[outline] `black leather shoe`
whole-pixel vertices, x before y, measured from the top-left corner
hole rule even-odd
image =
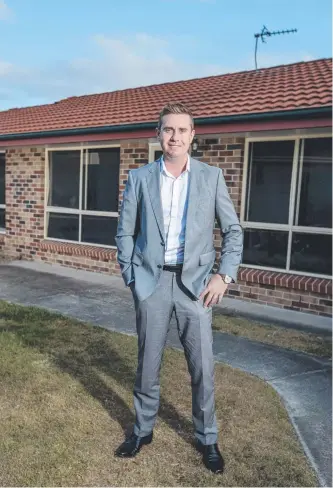
[[[124,458],[133,457],[137,455],[141,449],[142,445],[147,445],[151,443],[153,439],[153,432],[147,436],[143,437],[139,437],[133,433],[117,448],[115,452],[115,456]]]
[[[198,439],[196,445],[198,451],[203,454],[203,463],[205,464],[206,468],[216,474],[221,474],[224,470],[224,461],[220,452],[217,444],[203,445]]]

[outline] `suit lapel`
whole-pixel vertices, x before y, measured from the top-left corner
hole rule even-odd
[[[160,176],[160,160],[156,160],[151,166],[150,169],[150,173],[147,177],[147,185],[150,199],[152,207],[159,230],[162,237],[165,238],[163,216],[161,199]]]
[[[188,198],[188,204],[186,221],[185,244],[185,249],[191,234],[191,232],[194,228],[194,224],[198,207],[200,204],[200,197],[201,193],[200,188],[200,177],[201,169],[196,160],[191,158],[190,165],[189,181]]]

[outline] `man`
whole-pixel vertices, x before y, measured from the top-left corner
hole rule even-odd
[[[192,413],[195,431],[197,449],[202,453],[205,466],[215,473],[223,472],[224,462],[217,444],[217,429],[214,400],[214,362],[212,348],[212,305],[220,302],[230,282],[235,281],[242,254],[243,233],[228,192],[221,169],[207,165],[191,158],[188,153],[195,133],[193,117],[189,109],[181,103],[165,105],[160,115],[157,130],[157,135],[164,154],[159,160],[130,172],[123,199],[116,239],[118,250],[118,259],[125,284],[131,287],[135,303],[139,353],[138,365],[134,389],[134,401],[136,420],[133,432],[115,452],[118,457],[134,457],[143,445],[151,443],[159,404],[159,372],[171,316],[175,313],[180,338],[184,349],[192,384]],[[223,237],[220,266],[216,274],[210,275],[215,259],[213,236],[215,217],[218,221]]]

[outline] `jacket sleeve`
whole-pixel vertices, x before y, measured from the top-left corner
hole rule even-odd
[[[135,243],[135,237],[137,232],[138,210],[138,206],[132,174],[129,171],[128,179],[124,193],[118,224],[116,238],[115,237],[118,252],[117,257],[125,284],[128,286],[134,278],[133,273],[132,256]]]
[[[221,231],[222,241],[221,258],[217,273],[230,275],[235,282],[237,279],[237,272],[242,259],[243,247],[243,231],[238,218],[233,204],[229,195],[223,174],[221,168],[218,174],[218,178],[216,194],[215,213]]]

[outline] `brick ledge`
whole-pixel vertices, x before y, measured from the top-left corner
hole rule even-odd
[[[82,256],[100,259],[108,259],[115,260],[117,251],[116,249],[112,249],[101,247],[89,245],[73,243],[62,242],[49,240],[42,240],[39,245],[40,250],[48,251],[52,253],[56,253],[68,255],[73,256]]]
[[[332,280],[328,279],[318,278],[300,275],[297,275],[280,272],[267,271],[249,268],[240,268],[238,275],[238,280],[251,283],[258,283],[290,289],[293,289],[328,295],[332,293]]]
[[[249,268],[240,268],[237,280],[250,283],[260,283],[270,286],[307,291],[314,293],[332,295],[332,280],[299,275],[292,275],[287,273],[267,271]],[[116,260],[116,256],[117,250],[89,245],[73,243],[68,243],[49,240],[42,240],[39,246],[41,250],[68,255],[82,256],[100,259],[107,259]]]

